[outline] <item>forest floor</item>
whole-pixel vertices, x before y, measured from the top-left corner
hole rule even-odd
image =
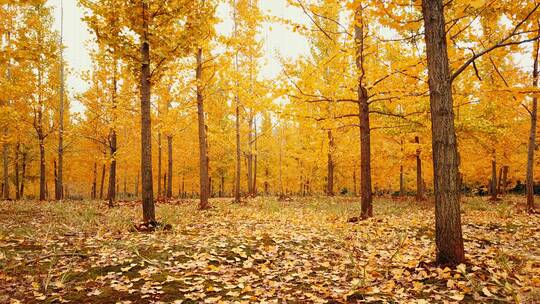
[[[359,215],[358,198],[299,198],[289,202],[278,202],[273,198],[257,198],[240,205],[231,204],[229,200],[213,200],[214,210],[197,211],[195,201],[179,201],[157,205],[158,219],[172,225],[172,230],[144,233],[132,232],[133,223],[140,219],[142,212],[139,204],[127,203],[109,210],[104,203],[92,202],[41,203],[35,202],[0,202],[0,303],[164,303],[266,303],[270,302],[323,303],[448,303],[459,302],[466,303],[493,302],[536,303],[540,297],[540,217],[524,214],[522,198],[509,197],[495,204],[482,198],[467,198],[463,204],[463,227],[468,262],[453,269],[433,267],[434,247],[434,209],[432,201],[419,204],[411,200],[376,199],[374,206],[375,218],[357,223],[347,223],[348,218]]]

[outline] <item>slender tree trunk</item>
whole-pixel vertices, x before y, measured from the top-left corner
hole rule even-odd
[[[332,131],[328,130],[327,134],[329,143],[328,149],[327,160],[327,187],[326,192],[327,196],[334,196],[334,168],[335,164],[333,159],[333,155],[335,148],[335,142]]]
[[[153,197],[152,157],[151,120],[151,96],[150,51],[150,46],[148,40],[148,11],[147,3],[142,1],[142,34],[141,57],[142,61],[141,68],[141,166],[142,188],[143,222],[148,223],[155,222],[155,209]]]
[[[249,115],[248,126],[248,143],[247,164],[247,174],[248,194],[253,197],[253,141],[253,136],[252,132],[253,128],[253,117],[251,111]]]
[[[166,197],[167,189],[167,172],[165,172],[163,176],[163,193],[164,195],[162,196]]]
[[[236,135],[236,162],[235,185],[235,189],[234,202],[239,203],[240,201],[240,189],[241,167],[241,160],[240,137],[240,108],[239,97],[237,96],[235,97],[236,103],[235,109],[236,115],[236,121],[235,125]]]
[[[497,200],[498,191],[497,188],[497,166],[496,162],[495,155],[493,155],[492,164],[491,191],[491,200]]]
[[[162,196],[161,177],[162,179],[162,149],[161,132],[158,131],[158,173],[157,184],[158,188],[157,189],[157,196],[158,198]]]
[[[46,199],[46,175],[45,154],[45,149],[44,140],[43,138],[39,138],[40,163],[40,175],[39,200],[41,201],[45,201]]]
[[[282,124],[280,132],[279,152],[279,194],[280,196],[284,196],[283,181],[282,177],[283,173],[283,147],[283,139],[284,127]]]
[[[422,0],[422,8],[425,30],[425,34],[428,68],[432,125],[433,166],[434,170],[435,215],[436,229],[436,262],[440,265],[456,265],[465,262],[461,222],[458,181],[458,158],[456,137],[454,123],[453,102],[446,39],[443,0]]]
[[[100,194],[99,198],[102,199],[103,199],[104,184],[106,171],[106,165],[104,164],[103,163],[102,170],[100,185]]]
[[[196,70],[197,86],[197,99],[198,121],[199,138],[200,172],[200,198],[199,209],[203,210],[209,208],[208,196],[209,186],[208,161],[207,142],[206,127],[205,123],[204,100],[202,92],[202,61],[203,53],[202,48],[199,48],[196,55],[197,66]]]
[[[61,13],[61,17],[60,24],[61,22],[60,41],[60,77],[59,100],[59,118],[58,141],[58,164],[57,177],[55,185],[55,200],[63,200],[63,156],[64,146],[63,142],[64,124],[64,73],[63,50],[63,0],[62,0],[60,7]]]
[[[422,173],[422,163],[421,154],[421,150],[418,146],[416,153],[416,201],[419,202],[423,200],[424,200],[424,191]],[[416,136],[415,139],[415,143],[419,146],[420,141],[418,136]]]
[[[20,194],[20,198],[24,198],[24,187],[26,175],[27,157],[27,153],[25,152],[23,152],[22,157],[22,170],[21,174],[20,191],[19,189]]]
[[[97,163],[94,163],[94,167],[93,174],[92,184],[91,199],[94,200],[96,199],[97,185]]]
[[[373,216],[372,201],[371,165],[370,123],[369,112],[368,92],[363,85],[363,81],[365,77],[364,64],[364,29],[362,5],[358,4],[355,14],[355,31],[356,53],[356,65],[359,72],[358,83],[358,98],[359,114],[360,136],[360,148],[361,170],[360,178],[361,186],[361,218],[365,219]]]
[[[3,186],[4,184],[3,191],[3,198],[7,200],[10,198],[9,187],[9,151],[8,144],[6,143],[4,144],[3,145]],[[4,135],[7,135],[7,127],[5,131],[4,129]]]
[[[502,195],[506,195],[507,191],[507,179],[509,167],[504,165],[502,175],[501,189],[501,193]]]
[[[20,175],[19,168],[20,146],[20,144],[18,141],[15,148],[14,161],[14,178],[15,194],[15,198],[16,200],[20,200],[21,196],[20,197],[19,182],[20,184],[19,177],[19,173]]]
[[[168,174],[169,172],[167,179],[166,196],[168,199],[172,198],[172,179],[173,173],[172,175],[173,169],[173,139],[171,135],[167,135],[168,156]]]
[[[534,95],[532,102],[532,109],[530,110],[531,122],[530,128],[528,148],[527,165],[526,184],[527,194],[527,209],[529,213],[535,213],[534,194],[534,156],[536,148],[536,134],[537,126],[538,104],[538,98]],[[538,88],[539,68],[539,57],[540,39],[537,39],[535,43],[534,63],[533,70],[533,86]]]
[[[265,169],[265,176],[264,189],[265,195],[268,195],[269,193],[269,170],[267,166]]]
[[[253,195],[256,196],[258,191],[257,188],[257,179],[258,159],[258,145],[257,124],[255,120],[254,122],[254,137],[255,135],[254,141],[254,145],[255,151],[254,156],[253,175],[253,184],[252,188],[253,192]]]
[[[117,141],[116,132],[113,130],[111,130],[109,146],[111,162],[110,163],[109,176],[108,191],[107,198],[109,207],[113,207],[116,196],[116,166],[116,161]]]

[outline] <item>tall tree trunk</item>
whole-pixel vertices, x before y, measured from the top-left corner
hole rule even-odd
[[[102,166],[102,170],[100,184],[100,193],[99,198],[102,199],[103,199],[104,185],[106,170],[106,166],[104,163]]]
[[[240,201],[240,189],[241,167],[241,160],[240,137],[240,107],[239,98],[237,95],[235,98],[236,103],[235,108],[236,120],[235,124],[236,140],[236,160],[235,183],[235,187],[234,202],[239,203]]]
[[[46,200],[46,178],[45,153],[45,149],[44,140],[43,138],[39,138],[39,143],[40,165],[40,175],[39,180],[40,178],[39,195],[39,200],[42,201]]]
[[[108,193],[107,198],[109,207],[113,207],[116,196],[116,160],[117,142],[117,138],[115,130],[111,130],[109,141],[110,156],[111,160],[110,165],[109,174]]]
[[[157,177],[158,175],[157,181],[157,185],[158,187],[157,192],[157,196],[158,198],[162,196],[161,177],[162,179],[162,148],[161,133],[162,132],[158,131],[158,172]]]
[[[537,126],[538,104],[538,99],[535,94],[532,101],[532,109],[530,110],[531,122],[530,128],[528,148],[527,165],[526,186],[527,190],[527,209],[529,213],[535,213],[534,196],[534,156],[536,148],[536,134]],[[538,88],[539,68],[539,59],[540,39],[537,39],[535,43],[534,59],[533,72],[533,86]]]
[[[333,155],[335,148],[335,141],[331,130],[327,131],[329,146],[328,145],[327,162],[327,187],[326,192],[327,196],[334,196],[334,168],[335,164],[333,159]]]
[[[55,187],[55,200],[63,200],[63,156],[64,146],[63,142],[64,124],[64,73],[63,50],[63,0],[61,0],[60,11],[61,9],[61,17],[60,24],[61,22],[60,41],[60,77],[59,100],[59,118],[58,141],[58,162],[57,177]]]
[[[165,172],[163,176],[163,193],[164,195],[162,196],[166,197],[167,189],[167,172]]]
[[[23,152],[22,157],[22,168],[20,186],[20,191],[19,189],[20,194],[20,198],[24,198],[24,188],[26,175],[27,157],[27,153],[25,152]]]
[[[151,121],[151,96],[150,51],[150,46],[148,40],[148,5],[144,0],[142,3],[142,27],[143,31],[141,39],[142,43],[141,48],[141,57],[142,61],[141,66],[141,166],[142,188],[143,222],[148,223],[155,222],[155,208],[153,198],[152,156]]]
[[[19,168],[20,170],[19,165],[20,147],[20,143],[18,141],[15,148],[14,163],[14,178],[15,194],[15,198],[16,200],[20,200],[21,196],[20,197],[19,182],[20,184],[19,177],[19,173],[20,175]]]
[[[91,199],[94,200],[96,199],[97,185],[97,164],[95,161],[94,166],[93,175],[92,184]]]
[[[436,240],[437,253],[436,262],[440,265],[457,265],[465,261],[461,222],[458,181],[458,158],[456,137],[454,123],[453,102],[447,48],[443,0],[422,0],[422,8],[425,30],[425,36],[428,67],[430,98],[432,121],[432,136],[434,179]]]
[[[424,191],[422,173],[422,168],[421,149],[417,146],[416,155],[416,201],[419,202],[423,200],[424,200]],[[418,136],[416,136],[415,139],[415,143],[419,146],[420,141]]]
[[[6,143],[4,144],[3,145],[3,183],[4,187],[3,188],[3,198],[7,200],[10,198],[9,187],[9,151],[8,144]],[[4,135],[7,135],[7,127],[4,131]]]
[[[252,188],[253,192],[253,195],[256,196],[258,191],[257,188],[257,179],[258,159],[258,143],[257,126],[256,119],[254,122],[254,137],[255,135],[254,141],[254,145],[255,151],[254,155],[253,174],[253,184]]]
[[[199,209],[203,210],[209,208],[208,196],[209,188],[208,159],[206,127],[205,123],[204,100],[202,92],[202,59],[203,53],[202,48],[199,48],[196,55],[197,66],[196,70],[197,88],[197,99],[198,121],[199,142],[200,174],[200,196]]]
[[[360,138],[360,148],[361,170],[360,178],[361,186],[361,218],[365,219],[373,216],[372,201],[371,163],[370,125],[369,110],[368,93],[362,82],[365,78],[364,61],[364,29],[362,5],[358,4],[355,14],[355,25],[356,61],[356,65],[359,72],[357,93],[358,95]]]
[[[507,191],[507,179],[509,167],[504,165],[502,174],[501,189],[501,193],[502,195],[506,195]]]
[[[495,156],[495,152],[491,163],[492,164],[491,188],[491,200],[497,200],[498,191],[497,188],[497,166]]]
[[[253,128],[253,116],[251,112],[250,110],[250,112],[248,122],[248,143],[247,164],[247,174],[248,194],[253,197],[253,141],[253,136],[252,132]]]
[[[264,189],[265,195],[268,195],[269,193],[269,170],[267,166],[265,169],[265,176]]]
[[[171,135],[167,135],[168,156],[168,174],[169,172],[167,179],[167,187],[166,197],[170,199],[171,197],[172,199],[172,190],[173,162],[173,139]]]

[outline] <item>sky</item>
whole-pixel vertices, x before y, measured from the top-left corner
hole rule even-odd
[[[63,0],[64,12],[64,40],[65,50],[64,57],[72,71],[66,80],[66,84],[72,96],[84,91],[88,86],[80,77],[81,72],[91,69],[91,62],[88,49],[93,37],[85,23],[82,19],[84,12],[82,8],[78,7],[76,0]],[[309,45],[307,40],[299,34],[293,32],[282,25],[271,25],[266,24],[262,27],[260,35],[264,38],[265,58],[262,59],[266,64],[262,67],[261,76],[271,78],[281,73],[281,66],[277,59],[279,53],[294,58],[309,51]],[[302,22],[309,23],[308,19],[300,10],[289,7],[284,0],[264,0],[259,2],[261,10],[265,13]],[[230,33],[233,24],[227,11],[222,9],[218,13],[223,21],[217,26],[217,32],[222,33]],[[62,0],[49,0],[49,4],[55,8],[55,29],[60,30],[61,11],[60,6]],[[85,111],[75,100],[73,104],[73,110],[77,112]]]

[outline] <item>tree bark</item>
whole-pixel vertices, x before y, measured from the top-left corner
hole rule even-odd
[[[45,151],[44,140],[43,138],[39,138],[40,170],[40,175],[39,180],[40,178],[39,195],[39,200],[42,201],[46,200],[46,181],[45,177],[46,173],[45,160]]]
[[[107,198],[109,207],[113,207],[116,196],[117,195],[116,190],[116,159],[117,143],[117,139],[116,132],[112,129],[109,139],[110,159],[111,159],[109,172],[108,191]]]
[[[363,80],[365,76],[364,66],[364,30],[362,5],[358,4],[355,14],[355,23],[354,27],[355,31],[356,55],[356,65],[359,72],[357,93],[358,95],[360,138],[360,148],[361,170],[360,178],[361,186],[361,218],[365,219],[373,216],[372,201],[371,165],[370,125],[368,94],[366,89],[363,85]]]
[[[235,108],[236,120],[235,124],[236,140],[236,160],[235,183],[235,189],[234,202],[239,204],[240,200],[240,190],[241,168],[241,160],[240,137],[240,105],[239,98],[237,95],[235,98],[236,103]]]
[[[534,156],[536,148],[536,134],[537,126],[538,104],[538,100],[536,96],[532,99],[532,108],[530,111],[531,120],[530,123],[530,128],[528,148],[527,165],[526,183],[527,195],[527,209],[529,213],[535,213],[534,194]],[[533,86],[538,88],[539,68],[539,59],[540,39],[537,39],[535,43],[535,47],[533,71]]]
[[[15,147],[14,162],[14,178],[15,194],[15,198],[16,200],[20,200],[21,196],[20,195],[19,183],[20,183],[19,179],[20,169],[19,164],[20,148],[20,144],[18,141]]]
[[[205,123],[204,100],[202,92],[202,59],[203,53],[202,48],[198,48],[196,56],[197,66],[196,70],[197,88],[197,99],[198,121],[199,142],[200,174],[200,196],[199,209],[203,210],[209,208],[208,196],[209,188],[208,159],[207,144],[206,127]]]
[[[454,266],[465,261],[461,222],[458,181],[458,158],[456,137],[454,123],[453,101],[447,48],[443,0],[422,0],[422,9],[424,22],[428,69],[431,111],[432,119],[432,135],[435,203],[436,240],[437,254],[436,260],[437,264]]]
[[[258,142],[257,131],[257,124],[255,119],[254,124],[254,146],[255,152],[253,158],[253,187],[252,185],[253,196],[256,196],[258,191],[257,188],[257,178],[258,158],[258,145],[257,140]]]
[[[99,198],[102,199],[103,199],[103,195],[104,185],[106,170],[106,166],[107,165],[103,164],[102,169],[102,171],[100,183],[100,194]]]
[[[158,187],[157,192],[157,196],[158,198],[162,196],[163,192],[162,191],[161,183],[162,173],[162,149],[161,132],[158,131],[158,164],[157,185]]]
[[[168,173],[169,173],[167,177],[167,187],[166,196],[168,199],[172,198],[172,179],[173,173],[172,175],[173,169],[173,139],[171,135],[167,135],[168,156]]]
[[[327,196],[334,196],[334,169],[335,163],[333,159],[333,155],[335,148],[335,142],[333,134],[331,130],[328,130],[327,134],[328,136],[328,143],[329,141],[327,160],[327,187],[326,192]]]
[[[152,156],[151,123],[151,96],[150,51],[150,46],[148,40],[148,9],[147,4],[144,0],[142,3],[142,14],[141,57],[142,61],[141,66],[141,166],[142,188],[143,222],[148,223],[155,222],[155,208],[153,198]]]
[[[253,136],[252,132],[253,128],[253,116],[251,112],[250,111],[248,122],[248,143],[247,164],[247,176],[248,192],[249,196],[253,196],[253,141]]]
[[[63,44],[63,0],[62,0],[60,7],[61,13],[61,17],[60,24],[61,22],[60,41],[60,77],[59,100],[59,118],[58,141],[58,163],[57,176],[55,186],[55,198],[57,201],[63,199],[63,158],[64,146],[63,142],[64,126],[64,79]]]
[[[91,199],[94,200],[96,199],[97,185],[97,163],[94,163],[93,177],[92,182]]]
[[[24,188],[26,175],[27,157],[27,153],[25,152],[23,152],[22,157],[22,168],[20,186],[20,191],[19,189],[20,194],[20,198],[24,198]]]
[[[491,164],[492,164],[491,185],[491,200],[497,200],[498,191],[497,182],[497,165],[495,157],[495,155],[493,155],[493,158]]]
[[[10,197],[9,186],[9,150],[7,142],[6,144],[3,144],[3,186],[4,184],[3,191],[3,198],[8,201]],[[4,134],[7,135],[7,130],[4,130]]]
[[[501,189],[501,193],[502,195],[506,195],[507,191],[507,179],[509,167],[504,165],[502,175]]]
[[[424,194],[424,188],[422,174],[422,168],[421,149],[417,146],[416,155],[416,201],[419,202],[424,200],[425,199]],[[420,141],[418,136],[416,136],[415,139],[415,143],[419,146]]]

